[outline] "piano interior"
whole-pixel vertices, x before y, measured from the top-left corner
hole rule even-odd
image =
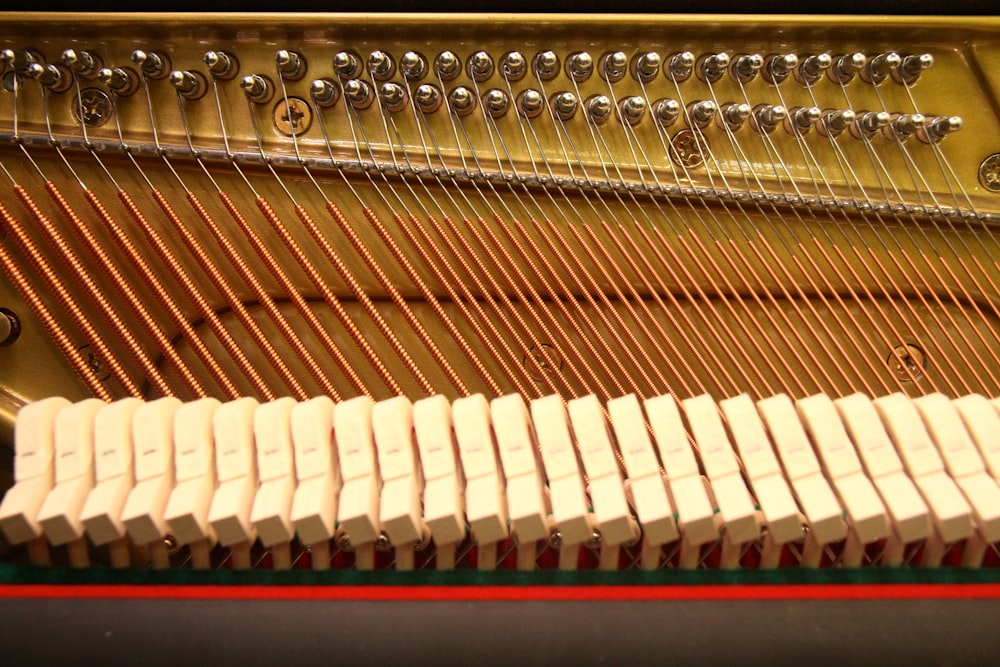
[[[996,19],[646,16],[210,16],[0,15],[0,413],[3,435],[2,558],[16,575],[41,566],[99,569],[110,580],[137,570],[280,570],[383,571],[456,570],[537,572],[627,570],[647,571],[658,582],[694,570],[988,571],[1000,564],[1000,251],[1000,23]]]

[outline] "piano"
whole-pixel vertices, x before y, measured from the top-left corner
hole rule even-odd
[[[998,645],[987,624],[1000,596],[1000,107],[1000,21],[980,18],[428,15],[132,15],[0,14],[0,447],[6,452],[0,480],[0,592],[15,658],[65,661],[108,640],[113,660],[154,646],[174,660],[203,655],[158,633],[158,623],[206,641],[213,622],[229,626],[211,657],[277,657],[286,641],[308,656],[366,657],[430,656],[447,643],[464,662],[504,651],[512,659],[682,658],[718,661],[750,648],[750,662],[798,658],[817,646],[828,659],[865,661],[888,637],[901,659],[980,662]],[[29,627],[71,619],[62,647],[39,642]],[[650,618],[669,627],[651,638]]]

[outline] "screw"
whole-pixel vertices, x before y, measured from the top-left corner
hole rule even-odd
[[[287,101],[283,99],[277,102],[272,113],[272,118],[275,128],[282,134],[286,136],[300,136],[308,130],[312,121],[312,111],[308,103],[299,98],[289,97]]]
[[[18,317],[11,311],[5,308],[0,308],[0,347],[8,346],[15,342],[18,338],[21,332],[21,326]]]
[[[106,372],[101,358],[90,348],[90,344],[84,344],[77,349],[84,356],[87,365],[91,372],[96,376],[99,381],[107,381],[111,376],[110,372]]]
[[[166,547],[170,555],[175,555],[179,551],[180,547],[179,543],[175,536],[167,534],[163,539],[164,544]]]
[[[669,153],[671,159],[680,166],[687,168],[692,168],[701,166],[710,149],[707,140],[702,134],[697,134],[690,130],[681,130],[675,134],[671,143]]]
[[[374,543],[375,549],[381,552],[385,552],[389,551],[392,547],[391,541],[388,536],[385,532],[381,532],[376,539]]]
[[[899,377],[900,381],[907,382],[913,380],[921,380],[924,376],[923,371],[926,367],[926,357],[922,349],[913,344],[903,344],[894,348],[887,359],[887,364]]]
[[[983,187],[992,192],[1000,192],[1000,153],[994,153],[983,160],[979,168],[979,180]]]
[[[77,120],[91,127],[98,127],[103,125],[110,119],[112,112],[112,104],[107,94],[97,88],[85,88],[76,99],[73,106],[73,113]]]
[[[547,381],[546,375],[551,375],[554,369],[562,370],[563,366],[563,361],[561,356],[551,344],[547,343],[542,343],[540,347],[536,346],[532,346],[528,351],[524,358],[523,362],[533,379],[538,382],[543,382]],[[529,358],[534,359],[536,363],[534,364],[529,362]]]
[[[563,536],[559,531],[554,529],[550,533],[548,539],[548,543],[551,548],[555,549],[559,549],[561,545],[563,540]]]

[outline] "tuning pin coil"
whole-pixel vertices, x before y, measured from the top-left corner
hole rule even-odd
[[[720,106],[719,112],[716,116],[716,121],[721,129],[728,129],[734,131],[739,130],[745,123],[752,113],[752,108],[747,103],[726,103]]]
[[[593,73],[594,67],[594,63],[590,54],[586,52],[576,52],[568,56],[565,62],[565,67],[566,75],[574,81],[580,83],[587,80]]]
[[[882,111],[880,112],[861,112],[857,114],[855,122],[850,127],[850,132],[856,139],[869,138],[891,123],[891,116],[888,112]]]
[[[735,80],[741,83],[748,83],[756,77],[764,64],[764,58],[758,54],[741,54],[732,60],[730,67],[730,76]]]
[[[443,100],[443,96],[438,88],[431,84],[421,84],[416,89],[413,94],[414,105],[423,113],[427,114],[436,111],[441,105]]]
[[[509,109],[510,103],[507,93],[494,87],[483,94],[483,101],[484,107],[489,115],[494,119],[499,118],[505,115]]]
[[[541,115],[545,108],[545,99],[539,91],[532,89],[526,89],[519,94],[516,101],[516,105],[519,113],[526,118],[533,119]]]
[[[466,70],[469,77],[478,83],[484,82],[492,76],[495,70],[495,64],[489,53],[481,50],[474,53],[467,59]]]
[[[694,54],[688,51],[673,54],[664,68],[664,73],[667,78],[677,83],[680,83],[687,80],[693,72],[696,61]]]
[[[358,54],[352,51],[341,51],[334,55],[333,64],[333,68],[338,77],[343,80],[354,79],[361,75],[363,70],[362,60]]]
[[[908,55],[904,57],[898,67],[894,68],[891,72],[892,78],[898,83],[906,85],[912,85],[917,81],[923,72],[933,66],[934,58],[932,54],[927,53],[920,55]]]
[[[268,102],[273,98],[275,87],[273,83],[268,77],[258,74],[245,76],[241,79],[240,86],[250,101],[259,104],[263,104]]]
[[[761,104],[754,107],[752,112],[753,126],[756,131],[762,134],[771,134],[778,126],[782,124],[787,115],[787,111],[784,106],[778,105]]]
[[[646,100],[640,96],[631,96],[620,99],[618,107],[621,121],[631,126],[634,126],[641,122],[645,115],[647,108]]]
[[[629,63],[629,57],[623,52],[618,51],[605,54],[601,57],[599,64],[598,71],[601,77],[610,83],[615,83],[624,78],[628,71]]]
[[[368,64],[368,70],[372,77],[377,81],[386,81],[392,78],[395,73],[396,66],[392,56],[386,52],[381,50],[376,50],[369,53]]]
[[[192,71],[172,71],[169,76],[169,81],[182,97],[191,100],[199,99],[204,96],[207,91],[207,83],[205,77],[198,72]]]
[[[900,65],[902,61],[901,57],[895,52],[888,52],[876,56],[868,60],[864,67],[860,70],[859,75],[865,82],[878,85],[885,81],[891,75],[892,71]]]
[[[56,93],[66,92],[72,85],[72,74],[65,66],[52,64],[44,65],[37,62],[33,62],[28,66],[26,74],[30,77],[37,80],[40,84],[50,91]]]
[[[797,80],[804,85],[811,86],[820,80],[825,72],[833,65],[833,58],[827,53],[805,56],[800,62],[794,73]]]
[[[135,93],[139,87],[139,78],[136,72],[130,68],[102,68],[99,72],[98,78],[113,92],[119,96],[126,97]]]
[[[654,80],[658,73],[662,64],[662,60],[659,54],[655,52],[642,53],[633,58],[630,69],[633,77],[643,83],[648,83]]]
[[[518,81],[526,75],[528,68],[527,58],[520,51],[512,51],[505,54],[500,61],[500,73],[507,81],[512,82]]]
[[[466,116],[472,113],[475,109],[477,105],[477,100],[475,94],[470,90],[463,86],[458,86],[451,91],[448,96],[449,107],[453,113],[460,117]]]
[[[418,81],[422,79],[426,76],[428,69],[428,64],[426,58],[419,53],[412,51],[407,51],[401,57],[399,61],[399,69],[404,78],[408,81]]]
[[[379,98],[380,102],[385,109],[390,112],[397,112],[402,110],[406,106],[408,99],[406,91],[403,87],[396,83],[392,82],[385,82],[379,89]]]
[[[81,50],[67,49],[62,52],[61,59],[63,64],[71,70],[75,76],[85,79],[96,79],[103,66],[103,61],[95,52],[88,50]]]
[[[719,81],[726,73],[730,63],[730,57],[725,53],[719,53],[717,54],[706,54],[700,57],[695,67],[695,72],[698,78],[705,82],[712,83]]]
[[[821,117],[816,124],[817,132],[824,136],[835,137],[851,127],[856,122],[856,114],[851,110],[839,110],[831,109],[823,111]]]
[[[963,119],[958,116],[953,116],[949,117],[936,117],[926,122],[923,128],[917,132],[917,138],[926,143],[937,143],[941,141],[950,134],[961,130],[963,126]]]
[[[681,107],[677,100],[664,98],[658,100],[652,104],[652,115],[656,122],[662,127],[668,127],[674,124],[680,115]]]
[[[276,67],[280,77],[287,81],[297,81],[303,78],[306,74],[308,68],[305,58],[297,52],[282,49],[276,52],[275,57]]]
[[[434,62],[434,68],[437,75],[442,81],[450,81],[458,77],[461,72],[461,60],[454,52],[447,50],[438,54]]]
[[[604,124],[611,117],[614,106],[611,100],[606,95],[597,94],[590,97],[586,100],[584,105],[588,118],[593,124],[598,125]]]
[[[325,108],[333,107],[339,100],[341,96],[340,88],[334,80],[327,78],[312,80],[310,87],[310,93],[314,102],[318,107]]]
[[[889,140],[900,141],[904,141],[919,132],[925,127],[926,119],[922,114],[915,113],[913,114],[898,114],[893,117],[889,124],[882,128],[884,137]]]
[[[803,135],[809,132],[812,128],[822,118],[822,112],[820,107],[797,107],[790,109],[784,121],[785,130],[790,134],[797,135]]]
[[[152,79],[162,79],[167,77],[172,73],[170,68],[171,64],[169,57],[162,53],[154,51],[150,52],[139,50],[135,50],[131,55],[131,60],[140,70],[143,75]]]
[[[235,56],[225,51],[208,51],[203,55],[203,60],[209,71],[212,76],[221,80],[230,80],[236,77],[239,71],[239,63]]]
[[[688,107],[688,113],[689,123],[692,127],[702,129],[708,126],[712,121],[716,114],[717,110],[715,103],[709,100],[692,102]]]
[[[352,107],[358,110],[366,109],[371,106],[374,101],[376,96],[370,85],[366,82],[359,79],[350,79],[343,84],[343,94],[345,99],[350,103]]]
[[[799,63],[799,58],[794,54],[773,54],[768,56],[765,61],[762,71],[762,76],[764,80],[773,85],[779,85],[785,81],[796,69]]]
[[[533,69],[537,78],[542,81],[548,81],[553,79],[559,74],[560,62],[557,54],[550,50],[537,53],[533,61]]]
[[[561,121],[566,121],[572,118],[576,113],[579,108],[579,101],[577,97],[574,93],[568,91],[565,91],[554,94],[551,102],[553,114]]]
[[[834,83],[841,84],[845,84],[851,81],[865,65],[867,61],[866,55],[860,53],[854,53],[835,57],[832,66],[826,70],[828,76]]]

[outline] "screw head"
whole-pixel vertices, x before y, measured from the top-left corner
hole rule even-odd
[[[112,113],[112,104],[108,95],[97,88],[84,88],[73,102],[72,112],[77,121],[85,124],[89,127],[100,127],[110,120]]]
[[[541,346],[532,346],[527,352],[524,358],[523,363],[528,370],[531,377],[538,382],[548,382],[548,377],[556,370],[561,370],[563,367],[563,361],[561,356],[558,352],[555,347],[548,343],[542,343]],[[534,362],[528,360],[533,358]]]
[[[685,129],[677,132],[674,136],[669,147],[669,157],[677,164],[685,168],[696,168],[703,164],[705,155],[709,153],[709,146],[705,137],[700,133]]]
[[[903,383],[923,379],[926,368],[926,356],[922,349],[912,344],[906,343],[895,347],[887,358],[887,363]]]
[[[993,153],[983,160],[979,168],[979,180],[982,186],[991,192],[1000,192],[1000,153]]]
[[[300,136],[309,130],[312,120],[312,111],[310,105],[302,99],[290,96],[287,100],[282,99],[277,102],[272,113],[272,120],[275,128],[282,134],[286,136]]]

